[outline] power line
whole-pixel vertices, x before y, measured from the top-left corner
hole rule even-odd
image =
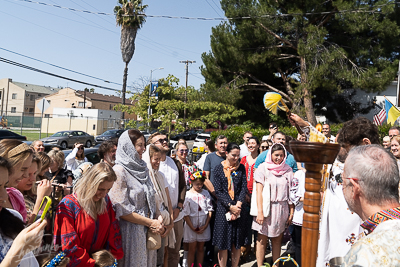
[[[122,86],[122,85],[118,83],[112,82],[99,78],[89,75],[72,70],[59,66],[53,64],[37,59],[21,54],[4,48],[0,47],[0,49],[17,55],[27,58],[43,63],[57,68],[75,73],[81,75],[91,78],[99,80],[104,82],[113,84],[117,85]]]
[[[205,0],[209,6],[213,9],[218,16],[220,16],[222,15],[218,12],[217,11],[208,1],[209,0]]]
[[[377,12],[381,12],[382,7],[394,4],[399,4],[400,2],[393,2],[384,4],[371,7],[376,8],[378,10],[370,10],[370,7],[361,8],[355,9],[343,10],[320,12],[294,13],[290,14],[267,14],[256,16],[250,16],[234,17],[230,18],[222,17],[213,18],[199,17],[174,16],[164,15],[159,15],[139,14],[134,16],[154,18],[179,19],[188,20],[219,21],[236,20],[245,19],[268,18],[283,17],[300,16],[323,15],[333,14],[348,13],[360,13]],[[108,16],[115,15],[111,13],[99,12],[95,12],[87,10],[81,10],[73,8],[66,7],[40,2],[29,0],[13,0],[18,1],[33,3],[48,6],[50,6],[71,11],[99,15],[103,15]],[[132,15],[121,15],[127,17]]]
[[[0,57],[0,62],[2,62],[30,70],[44,74],[67,80],[83,84],[99,88],[103,89],[108,90],[119,92],[122,91],[113,88],[107,87],[102,86],[81,81],[69,78],[63,76],[48,72],[38,69],[13,61]]]

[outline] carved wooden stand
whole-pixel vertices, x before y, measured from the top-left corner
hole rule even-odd
[[[301,266],[308,267],[315,267],[316,265],[317,252],[319,233],[319,214],[321,202],[321,197],[320,193],[322,173],[321,172],[323,164],[329,164],[333,163],[340,149],[339,144],[328,144],[309,142],[290,141],[290,147],[297,162],[305,162],[305,169],[307,170],[305,182],[304,209],[301,247],[302,251]]]

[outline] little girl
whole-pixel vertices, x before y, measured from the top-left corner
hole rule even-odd
[[[210,195],[207,191],[202,189],[206,178],[206,175],[204,171],[198,171],[190,175],[190,180],[192,187],[186,194],[183,211],[185,216],[184,218],[185,222],[184,229],[184,243],[189,243],[189,250],[187,262],[189,267],[194,266],[194,257],[196,252],[197,257],[197,261],[200,267],[202,266],[204,254],[204,242],[211,240],[211,233],[209,225],[213,209]]]
[[[280,257],[282,237],[286,227],[290,225],[293,218],[294,206],[290,198],[289,193],[292,186],[293,172],[290,166],[285,163],[287,153],[283,145],[277,143],[272,146],[268,152],[265,162],[259,165],[254,174],[254,179],[256,182],[258,216],[254,218],[252,229],[258,232],[256,254],[258,267],[263,266],[265,254],[265,248],[270,237],[272,244],[272,257],[274,262]],[[265,185],[270,187],[270,200],[264,200],[262,194],[264,186]],[[263,215],[263,207],[264,203],[268,203],[270,201],[270,211],[269,215]]]

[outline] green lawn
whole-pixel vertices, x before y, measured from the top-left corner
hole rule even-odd
[[[16,133],[21,135],[26,136],[26,137],[28,141],[32,141],[40,139],[39,136],[39,131],[34,131],[22,130],[22,135],[20,130],[10,130]],[[42,133],[41,138],[45,138],[45,137],[53,135],[53,133],[49,133],[47,136],[47,133]]]

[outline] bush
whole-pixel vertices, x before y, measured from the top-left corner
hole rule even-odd
[[[211,137],[214,141],[218,135],[225,135],[228,139],[229,142],[234,142],[238,144],[243,144],[243,136],[246,131],[251,131],[260,141],[264,135],[269,135],[269,130],[261,128],[252,128],[247,125],[235,125],[237,126],[232,126],[225,130],[215,131],[211,133]],[[279,127],[280,131],[281,131],[285,134],[290,136],[296,139],[298,133],[296,128],[292,126],[287,126],[283,127]],[[384,136],[388,136],[388,132],[391,126],[391,125],[385,124],[381,126],[378,126],[380,138],[381,141]],[[344,125],[341,123],[337,124],[330,124],[332,135],[336,136],[339,131]]]

